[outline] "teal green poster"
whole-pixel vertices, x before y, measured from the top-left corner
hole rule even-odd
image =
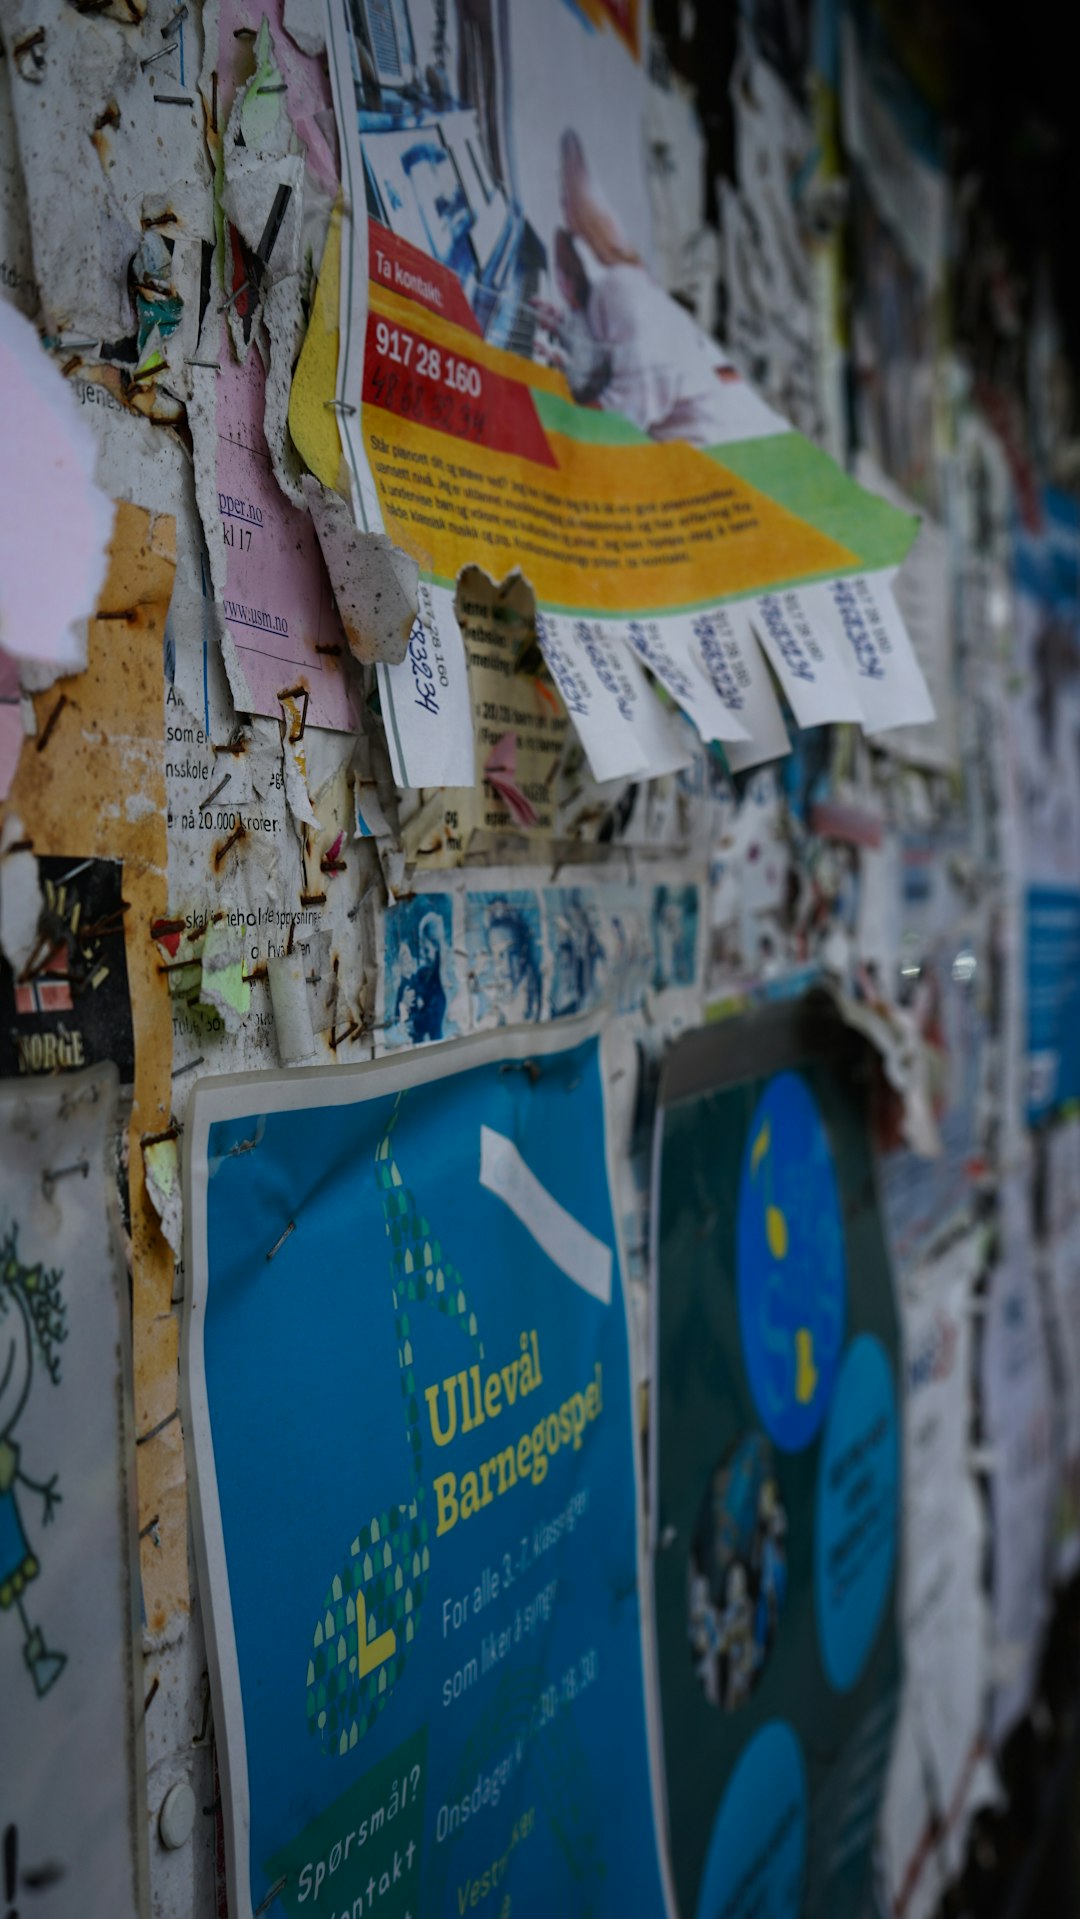
[[[873,1912],[873,1839],[897,1709],[900,1666],[895,1614],[901,1505],[896,1316],[865,1115],[866,1053],[824,1001],[814,998],[689,1035],[669,1056],[661,1082],[654,1167],[655,1276],[652,1461],[655,1611],[668,1830],[681,1919],[856,1919]]]
[[[190,1275],[184,1361],[224,1804],[232,1919],[551,1919],[665,1914],[646,1723],[636,1456],[625,1302],[611,1206],[598,1042],[554,1034],[480,1040],[364,1067],[215,1081],[196,1090],[189,1134]]]

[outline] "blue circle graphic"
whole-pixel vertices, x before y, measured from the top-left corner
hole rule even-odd
[[[805,1081],[795,1073],[781,1073],[770,1081],[756,1108],[744,1152],[737,1211],[737,1270],[739,1317],[744,1357],[756,1406],[770,1436],[783,1451],[800,1451],[816,1437],[831,1395],[843,1345],[846,1315],[846,1261],[838,1185],[830,1147],[819,1110]]]
[[[764,1725],[740,1756],[712,1827],[697,1907],[697,1919],[775,1919],[796,1919],[801,1907],[807,1836],[807,1782],[801,1746],[790,1724],[777,1720]]]
[[[846,1353],[830,1413],[819,1465],[815,1530],[815,1599],[819,1640],[826,1673],[833,1688],[848,1692],[863,1672],[881,1624],[895,1566],[899,1517],[899,1441],[895,1388],[888,1359],[880,1341],[865,1333],[854,1340]]]

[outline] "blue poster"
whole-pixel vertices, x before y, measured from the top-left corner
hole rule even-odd
[[[1028,1090],[1028,1123],[1038,1123],[1070,1101],[1080,1098],[1080,887],[1030,885],[1025,896],[1025,963],[1027,1014]]]
[[[874,1837],[901,1691],[896,1596],[902,1502],[896,1308],[875,1188],[865,1097],[868,1078],[863,1044],[819,994],[688,1034],[667,1054],[660,1081],[653,1188],[655,1251],[652,1495],[656,1648],[672,1878],[683,1919],[863,1919],[874,1907]]]
[[[647,1735],[640,1602],[636,1451],[625,1304],[611,1209],[598,1043],[553,1035],[485,1040],[366,1067],[214,1082],[197,1089],[187,1150],[191,1259],[185,1369],[228,1845],[230,1912],[243,1919],[265,1910],[310,1919],[512,1919],[665,1913]]]
[[[1034,1126],[1080,1096],[1080,994],[1076,984],[1080,954],[1080,766],[1076,746],[1080,722],[1080,510],[1074,498],[1053,488],[1042,493],[1040,523],[1036,528],[1017,527],[1014,545],[1014,580],[1016,592],[1015,675],[1011,723],[1019,814],[1024,991],[1026,1003],[1027,1121]]]

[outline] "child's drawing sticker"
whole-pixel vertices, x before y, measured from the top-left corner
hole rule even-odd
[[[11,1225],[0,1242],[0,1614],[14,1613],[21,1627],[23,1658],[38,1697],[45,1695],[63,1672],[67,1656],[48,1645],[41,1625],[34,1622],[32,1586],[40,1574],[42,1551],[38,1529],[47,1528],[62,1497],[56,1472],[38,1478],[43,1469],[25,1460],[17,1438],[18,1425],[32,1395],[59,1384],[61,1373],[60,1350],[67,1331],[60,1270],[46,1270],[40,1262],[31,1266],[20,1258],[17,1226]],[[26,1516],[35,1508],[34,1523]]]
[[[0,1821],[1,1909],[25,1910],[16,1887],[56,1886],[44,1903],[50,1911],[76,1909],[130,1919],[147,1909],[136,1785],[140,1769],[133,1703],[144,1695],[133,1639],[134,1483],[128,1337],[128,1285],[115,1228],[117,1112],[116,1068],[0,1082],[0,1695],[6,1768]]]

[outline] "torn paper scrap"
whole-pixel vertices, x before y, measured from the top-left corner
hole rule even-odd
[[[302,156],[291,152],[278,156],[235,144],[226,146],[225,178],[222,194],[222,210],[244,243],[258,285],[254,290],[260,298],[266,284],[298,272],[304,169]]]
[[[355,833],[358,838],[386,839],[391,837],[391,828],[376,783],[357,779],[354,791],[354,807]]]
[[[423,852],[451,858],[462,854],[476,832],[524,831],[550,837],[555,831],[557,777],[569,727],[566,711],[546,672],[536,636],[535,599],[527,579],[517,570],[496,584],[479,567],[467,566],[458,575],[455,610],[465,646],[478,765],[478,783],[470,795],[457,790],[450,797]],[[515,783],[537,818],[529,828],[511,811],[507,799],[486,776],[486,761],[508,730],[515,738]]]
[[[209,169],[203,123],[187,65],[199,40],[198,8],[177,15],[178,30],[162,35],[153,26],[137,31],[145,0],[113,0],[109,6],[72,7],[67,0],[9,0],[3,28],[8,49],[32,42],[34,63],[13,61],[11,100],[29,209],[42,322],[89,367],[120,404],[158,419],[179,416],[183,407],[174,390],[184,358],[195,350],[199,314],[198,289],[202,239],[210,224]],[[148,302],[140,310],[140,254],[150,231],[157,231],[172,251],[171,314],[173,337],[156,366],[137,356]]]
[[[266,380],[259,353],[250,353],[242,367],[231,356],[223,320],[216,349],[221,369],[193,368],[189,419],[194,445],[196,494],[206,536],[214,593],[221,619],[223,651],[237,708],[277,719],[280,693],[302,677],[310,692],[309,723],[351,733],[355,723],[342,667],[344,641],[311,518],[286,498],[275,479],[263,428]]]
[[[38,943],[38,926],[43,903],[37,861],[21,821],[13,813],[6,818],[0,831],[0,950],[10,965],[17,980],[24,974],[34,956]]]
[[[748,737],[746,741],[725,741],[725,752],[732,770],[738,773],[790,753],[789,735],[764,656],[754,634],[748,601],[720,605],[692,617],[690,624],[693,651],[723,701],[736,711]]]
[[[404,659],[398,665],[377,664],[378,684],[394,780],[399,787],[473,787],[476,783],[472,710],[467,659],[450,589],[421,579],[418,590],[418,611]]]
[[[0,502],[0,645],[17,658],[61,664],[68,670],[81,671],[86,661],[85,619],[94,612],[105,577],[114,507],[93,481],[97,448],[72,392],[45,352],[31,323],[0,299],[0,392],[3,396],[5,436],[9,450]]]
[[[949,535],[944,525],[922,510],[918,535],[897,574],[889,576],[890,594],[894,599],[930,693],[935,716],[933,724],[921,723],[917,730],[893,728],[881,735],[876,743],[897,757],[930,769],[947,771],[956,766],[958,758],[955,647],[955,617]],[[913,503],[881,470],[867,453],[858,453],[854,472],[859,483],[900,509],[915,514]]]
[[[517,735],[511,731],[502,735],[491,749],[484,764],[484,778],[507,806],[515,823],[527,829],[537,825],[538,816],[531,802],[517,784]]]
[[[305,956],[297,946],[291,953],[268,960],[267,971],[279,1056],[283,1065],[293,1064],[309,1059],[315,1051],[315,1040],[307,987]]]
[[[213,1007],[222,1019],[228,1032],[237,1032],[249,1013],[251,993],[244,966],[243,930],[232,926],[225,917],[214,920],[207,929],[203,946],[200,1003]]]
[[[308,783],[308,765],[306,735],[306,713],[308,702],[303,688],[289,689],[281,695],[282,721],[282,765],[286,802],[296,824],[318,828],[319,820],[312,804]]]
[[[5,297],[29,317],[34,317],[40,304],[40,295],[35,274],[27,195],[17,143],[11,94],[14,60],[9,58],[0,61],[0,259]]]
[[[340,332],[339,325],[341,238],[342,215],[340,198],[332,213],[307,330],[295,371],[289,398],[288,423],[293,442],[308,468],[325,486],[336,487],[347,480],[335,405]]]
[[[394,547],[386,535],[359,532],[350,504],[309,476],[304,481],[304,494],[317,534],[339,614],[351,652],[361,663],[372,664],[382,661],[395,666],[404,660],[417,614],[418,567],[416,561]]]
[[[0,647],[0,802],[7,797],[17,766],[23,735],[18,665],[12,657]]]
[[[284,0],[283,23],[286,32],[301,52],[312,58],[320,58],[325,50],[324,8],[320,0]]]
[[[142,1148],[147,1193],[157,1215],[165,1238],[174,1255],[179,1258],[182,1252],[183,1226],[182,1189],[177,1137],[173,1135],[144,1142]]]

